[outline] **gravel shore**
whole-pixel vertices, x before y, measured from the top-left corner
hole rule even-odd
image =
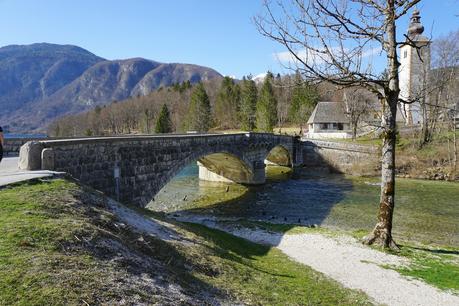
[[[400,266],[409,264],[408,258],[392,255],[364,246],[354,238],[348,236],[330,237],[316,233],[307,233],[291,235],[269,232],[262,230],[243,228],[233,225],[222,224],[215,220],[195,217],[186,216],[187,221],[201,223],[207,226],[219,229],[254,242],[273,246],[278,248],[292,259],[308,266],[322,273],[339,282],[346,287],[363,291],[378,304],[398,306],[411,306],[424,305],[428,306],[439,305],[443,306],[450,305],[459,305],[459,296],[440,290],[421,281],[401,275],[394,270],[384,268],[380,265]]]

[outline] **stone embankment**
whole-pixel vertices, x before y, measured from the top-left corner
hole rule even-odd
[[[405,171],[401,171],[396,175],[397,177],[418,179],[443,181],[455,181],[459,180],[459,173],[453,174],[445,167],[431,167],[424,170],[423,170],[421,174],[417,174],[407,173]]]
[[[303,162],[305,167],[317,168],[318,167],[329,168],[332,172],[336,172],[360,176],[370,176],[379,174],[380,160],[380,152],[378,147],[362,145],[345,142],[337,142],[303,138]]]

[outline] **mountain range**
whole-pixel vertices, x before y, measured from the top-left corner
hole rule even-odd
[[[132,96],[145,95],[156,89],[189,80],[192,83],[223,77],[218,72],[210,68],[190,64],[162,63],[142,58],[135,58],[120,60],[106,60],[80,47],[69,45],[60,45],[45,43],[40,43],[29,45],[11,45],[0,48],[0,124],[12,132],[22,132],[43,131],[50,122],[59,116],[81,112],[99,105],[107,104],[115,100],[123,100]]]

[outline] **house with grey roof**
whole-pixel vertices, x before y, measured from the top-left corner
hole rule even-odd
[[[306,136],[310,138],[350,138],[351,134],[350,121],[346,114],[346,105],[342,102],[318,102],[307,123],[308,125],[308,131]]]

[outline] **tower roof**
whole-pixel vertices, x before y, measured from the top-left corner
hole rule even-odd
[[[428,38],[422,35],[424,31],[424,27],[421,23],[420,18],[421,20],[420,11],[416,9],[415,9],[412,14],[411,18],[410,19],[410,23],[408,28],[407,35],[408,36],[407,40],[414,41],[419,41],[419,42],[423,41],[428,42],[429,40]]]

